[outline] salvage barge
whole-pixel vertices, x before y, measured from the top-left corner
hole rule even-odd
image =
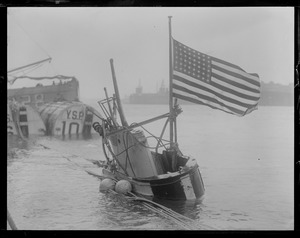
[[[52,60],[50,58],[43,60],[8,71],[8,82],[11,86],[17,80],[27,78],[27,79],[40,81],[51,80],[52,84],[44,85],[40,82],[34,87],[11,88],[7,90],[7,135],[17,135],[23,138],[29,137],[30,135],[49,136],[63,136],[81,135],[87,138],[91,136],[92,128],[92,123],[98,121],[99,113],[91,107],[80,101],[79,96],[79,82],[76,78],[62,75],[35,77],[19,73],[23,70]],[[55,83],[55,80],[59,80],[59,83]]]

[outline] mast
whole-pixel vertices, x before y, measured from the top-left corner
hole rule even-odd
[[[172,16],[168,16],[169,20],[169,107],[170,117],[169,115],[170,121],[169,119],[170,127],[170,147],[172,150],[173,146],[173,124],[174,120],[173,115],[173,106],[172,93],[173,89],[172,82],[173,74],[173,70],[172,63],[173,65],[172,58],[172,43],[171,24],[171,20]]]
[[[121,103],[118,87],[115,74],[113,63],[113,59],[110,59],[110,63],[111,67],[113,81],[114,87],[116,98],[117,104],[119,111],[121,121],[122,125],[128,127],[128,124],[125,118],[123,110]]]

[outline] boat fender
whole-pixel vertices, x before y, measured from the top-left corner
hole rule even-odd
[[[115,188],[115,186],[116,182],[114,180],[107,178],[103,179],[100,183],[100,187],[99,188],[100,192],[104,192],[111,189],[112,190],[116,189]]]
[[[99,122],[94,122],[93,125],[92,124],[94,130],[99,133],[100,136],[103,136],[103,129]]]
[[[129,181],[125,180],[121,180],[117,182],[115,187],[115,191],[122,194],[126,194],[130,192],[131,192],[132,188],[131,183]]]

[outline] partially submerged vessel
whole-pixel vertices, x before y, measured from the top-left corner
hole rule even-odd
[[[174,100],[172,80],[173,64],[172,55],[171,18],[169,21],[169,51],[170,55],[169,62],[170,66],[169,91],[169,112],[159,116],[137,123],[128,124],[125,118],[122,106],[118,87],[112,58],[110,62],[113,82],[115,94],[109,98],[105,87],[104,87],[106,98],[98,102],[104,116],[101,125],[98,123],[93,123],[93,128],[99,133],[102,138],[102,144],[106,162],[99,163],[103,175],[117,181],[116,190],[119,182],[124,181],[120,186],[124,187],[123,193],[131,191],[139,195],[145,196],[151,199],[184,200],[189,200],[202,199],[205,193],[205,189],[201,174],[196,159],[185,155],[180,151],[177,140],[177,123],[176,118],[182,111],[177,102],[177,97]],[[150,147],[142,129],[144,125],[164,118],[167,118],[159,136],[155,136],[150,132],[151,136],[155,138],[157,142],[156,147]],[[169,124],[169,141],[163,138],[166,129]]]
[[[102,123],[94,123],[93,127],[100,135],[102,139],[103,150],[107,161],[101,164],[103,175],[117,180],[127,180],[131,185],[133,192],[150,198],[154,198],[176,200],[190,200],[203,198],[205,190],[204,185],[196,159],[185,155],[180,151],[177,141],[176,125],[172,129],[171,137],[175,133],[176,141],[171,140],[167,141],[162,138],[168,123],[176,121],[176,117],[182,111],[177,104],[171,106],[169,112],[142,122],[128,125],[122,107],[113,64],[113,59],[110,60],[115,92],[114,97],[109,97],[105,88],[106,98],[98,102],[103,113]],[[156,137],[157,143],[156,147],[152,150],[143,131],[138,128],[144,125],[166,117],[167,119],[160,136]]]
[[[174,200],[187,200],[203,198],[205,190],[199,167],[195,159],[185,155],[180,151],[177,141],[177,117],[181,110],[177,101],[179,99],[203,105],[235,115],[240,116],[246,115],[257,109],[260,98],[261,86],[258,74],[254,73],[248,73],[239,66],[195,50],[174,39],[171,34],[171,17],[169,17],[169,112],[165,114],[137,123],[128,125],[122,107],[112,59],[110,61],[115,94],[109,98],[105,88],[106,99],[98,102],[104,114],[101,125],[94,122],[93,127],[101,135],[104,153],[107,161],[100,164],[103,175],[118,181],[115,187],[116,191],[118,182],[126,180],[123,184],[129,189],[125,189],[124,193],[131,190],[138,194],[155,198],[160,198]],[[167,118],[159,137],[152,135],[157,140],[157,144],[155,148],[150,147],[143,131],[137,128],[152,122],[163,118]],[[168,140],[162,139],[168,124],[170,136]],[[110,189],[114,187],[106,186]]]
[[[74,77],[61,75],[36,77],[24,75],[22,71],[28,68],[35,67],[46,62],[51,61],[51,57],[43,60],[10,70],[8,72],[9,83],[12,84],[17,80],[26,78],[32,80],[37,80],[39,83],[34,87],[12,88],[8,89],[7,114],[7,135],[17,135],[21,137],[27,137],[31,135],[63,136],[67,135],[69,136],[76,135],[91,136],[92,128],[92,123],[99,121],[100,114],[90,106],[80,102],[79,95],[79,81]],[[51,84],[44,85],[40,82],[45,80],[51,80]],[[55,80],[60,80],[56,84]]]
[[[128,97],[127,102],[130,104],[168,104],[169,96],[169,92],[168,88],[166,88],[163,81],[159,89],[156,93],[145,93],[143,92],[143,88],[139,82],[139,84],[135,91],[136,92],[132,94]]]
[[[102,121],[99,119],[100,115],[94,108],[83,103],[75,101],[59,101],[55,102],[46,103],[39,107],[37,110],[45,124],[46,130],[46,135],[53,136],[61,136],[63,137],[67,135],[69,136],[76,135],[90,136],[92,131],[92,124],[96,122]]]
[[[46,62],[49,62],[53,59],[48,58],[43,60],[39,61],[20,67],[13,69],[8,71],[8,81],[12,86],[17,80],[24,79],[28,79],[33,80],[38,82],[35,87],[8,88],[7,92],[7,96],[9,101],[15,101],[23,105],[28,105],[36,109],[46,103],[56,102],[61,101],[79,101],[79,82],[74,76],[57,75],[49,77],[47,76],[35,77],[23,74],[23,70],[29,68],[36,67]],[[52,84],[44,85],[39,81],[51,80]],[[55,80],[59,80],[59,82],[55,84]]]
[[[17,135],[21,137],[28,137],[29,134],[40,135],[45,135],[46,129],[45,125],[39,113],[29,105],[23,105],[18,103],[14,101],[8,101],[7,106],[7,135]]]

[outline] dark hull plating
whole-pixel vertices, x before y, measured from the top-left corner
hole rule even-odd
[[[172,200],[189,200],[200,199],[203,197],[205,189],[199,169],[197,164],[189,170],[185,172],[181,173],[177,172],[169,175],[167,174],[163,176],[158,176],[155,178],[149,178],[143,179],[127,177],[122,174],[118,173],[113,173],[103,168],[103,174],[113,176],[118,180],[123,179],[130,181],[133,187],[133,192],[151,198],[163,199]]]

